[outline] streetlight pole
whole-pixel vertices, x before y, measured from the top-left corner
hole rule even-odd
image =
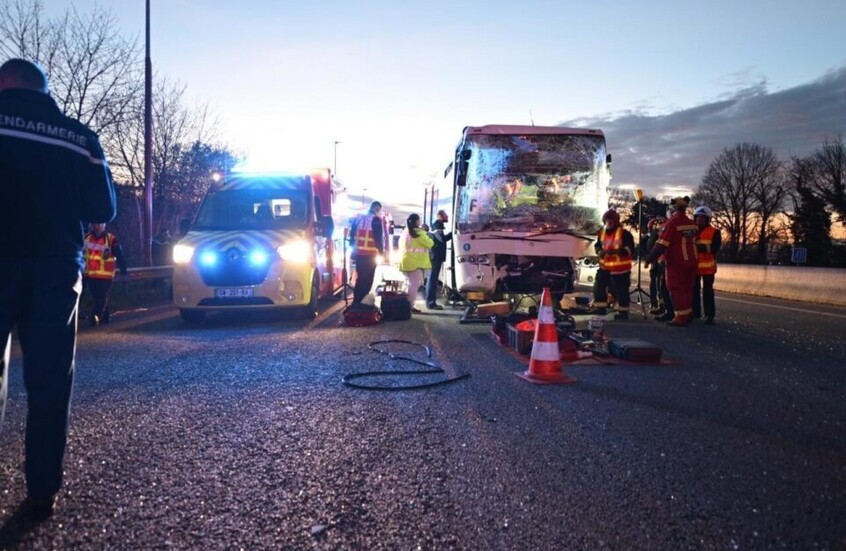
[[[144,123],[144,202],[145,206],[144,213],[144,255],[145,265],[152,266],[152,210],[153,197],[152,168],[151,158],[152,154],[152,67],[150,51],[150,0],[146,0],[145,63],[145,100]]]

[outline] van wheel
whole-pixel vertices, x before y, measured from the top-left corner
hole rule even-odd
[[[180,309],[180,314],[183,320],[187,323],[193,325],[200,324],[204,320],[206,312],[199,310]]]
[[[301,317],[304,319],[315,319],[319,313],[318,303],[319,289],[317,281],[313,280],[310,293],[310,300],[308,304],[302,308],[302,313]]]

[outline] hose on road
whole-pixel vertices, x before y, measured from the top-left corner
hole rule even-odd
[[[397,339],[386,339],[368,343],[368,349],[386,355],[393,360],[403,360],[430,368],[428,369],[393,371],[386,371],[382,370],[348,374],[342,378],[342,383],[347,386],[358,389],[388,391],[413,390],[429,388],[448,384],[470,377],[469,373],[464,374],[438,381],[413,385],[396,386],[368,385],[352,382],[356,379],[378,376],[417,375],[427,375],[445,373],[445,370],[430,361],[425,361],[410,357],[392,353],[379,345],[395,343],[417,346],[425,350],[427,359],[431,359],[431,351],[428,346],[412,341]]]

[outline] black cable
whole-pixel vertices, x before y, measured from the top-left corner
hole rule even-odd
[[[431,351],[428,346],[412,341],[397,339],[386,339],[368,343],[368,349],[386,355],[393,360],[404,360],[431,368],[431,369],[395,371],[370,371],[345,375],[341,380],[344,385],[354,388],[369,390],[391,391],[425,389],[452,383],[471,376],[467,373],[436,382],[404,386],[391,386],[365,385],[351,382],[355,379],[377,376],[412,375],[420,375],[445,373],[445,370],[431,362],[405,356],[397,355],[377,346],[381,344],[396,343],[407,344],[422,347],[426,352],[426,357],[431,359]]]

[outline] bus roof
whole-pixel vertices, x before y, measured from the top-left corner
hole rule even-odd
[[[473,127],[469,126],[464,129],[465,136],[474,135],[540,135],[587,135],[604,137],[603,131],[596,129],[561,127],[555,127],[512,125],[486,125],[478,127]]]

